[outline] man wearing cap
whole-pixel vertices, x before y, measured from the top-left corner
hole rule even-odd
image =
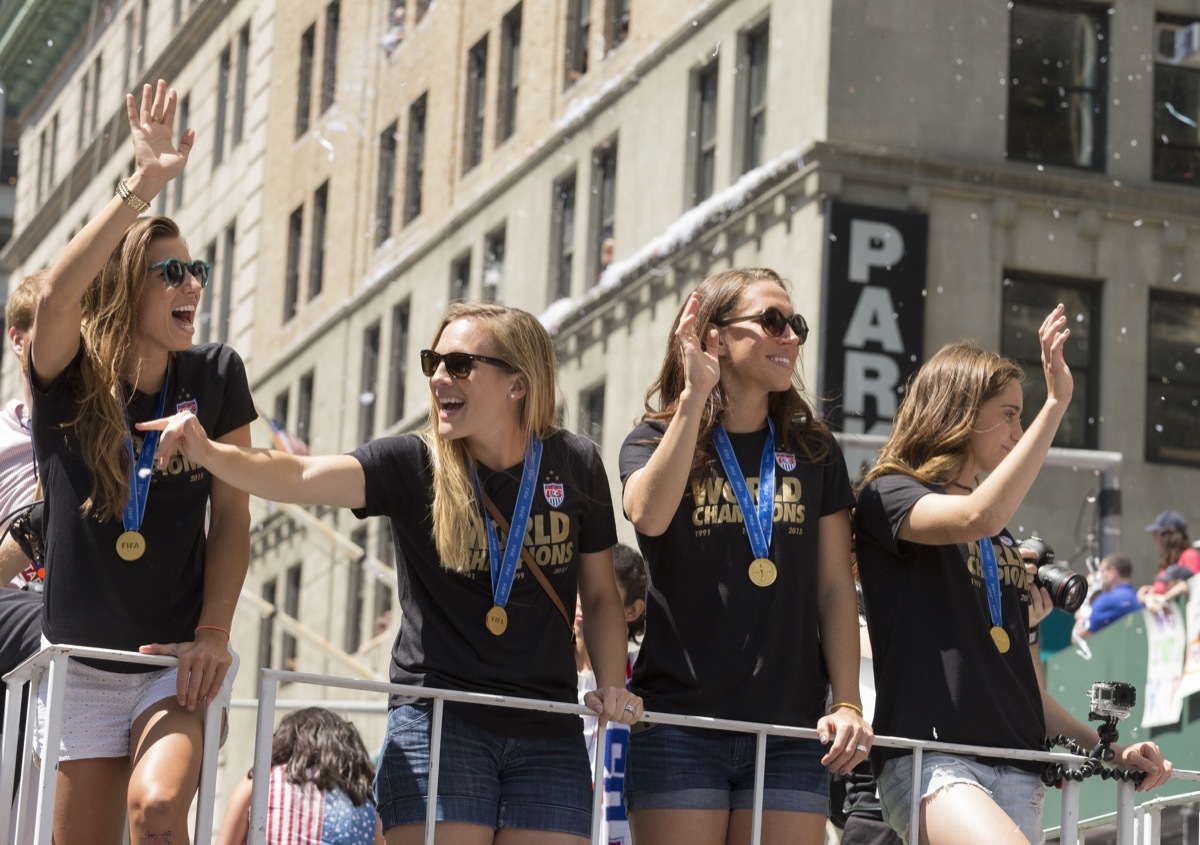
[[[1187,533],[1188,527],[1187,520],[1177,511],[1170,510],[1160,513],[1145,530],[1152,534],[1159,554],[1158,574],[1153,584],[1140,587],[1136,596],[1150,611],[1159,612],[1167,602],[1188,592],[1188,579],[1200,571],[1200,551],[1192,547]]]

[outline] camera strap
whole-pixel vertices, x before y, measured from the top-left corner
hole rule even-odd
[[[991,538],[986,536],[979,541],[979,547],[985,584],[987,601],[992,624],[990,634],[999,652],[1006,653],[1010,646],[1010,640],[1002,624],[1001,599],[999,583],[998,566]]]

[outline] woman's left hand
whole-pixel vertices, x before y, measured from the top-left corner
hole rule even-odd
[[[841,774],[846,774],[865,759],[873,743],[874,735],[872,727],[854,709],[847,707],[840,707],[819,720],[817,724],[818,737],[821,743],[830,747],[820,762],[832,771]]]
[[[1163,756],[1161,750],[1154,742],[1143,741],[1123,746],[1118,744],[1113,745],[1116,764],[1146,772],[1146,777],[1137,788],[1138,793],[1158,788],[1169,780],[1173,772],[1173,764]]]
[[[180,706],[194,712],[198,704],[209,704],[218,694],[232,661],[227,639],[222,632],[213,630],[199,630],[192,642],[144,645],[138,649],[140,653],[176,656],[178,660],[177,698]]]
[[[1028,614],[1028,627],[1031,629],[1035,627],[1053,611],[1054,607],[1052,599],[1047,589],[1036,584],[1037,566],[1026,559],[1024,565],[1027,575],[1027,583],[1031,601]],[[1026,549],[1022,549],[1022,557],[1027,553],[1034,555],[1036,561],[1036,553]]]
[[[584,704],[596,713],[599,719],[626,724],[637,722],[644,712],[641,698],[623,687],[606,687],[590,691],[584,696]]]

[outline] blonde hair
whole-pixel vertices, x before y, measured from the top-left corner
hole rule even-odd
[[[141,218],[131,226],[83,297],[81,335],[84,352],[80,374],[82,388],[77,416],[71,422],[79,439],[83,458],[93,478],[93,489],[82,507],[83,514],[106,520],[120,518],[128,499],[129,458],[126,444],[129,434],[122,383],[123,374],[129,371],[133,363],[138,306],[149,268],[149,246],[159,238],[180,238],[180,231],[173,221],[164,217]]]
[[[797,452],[808,462],[818,462],[828,454],[828,428],[816,415],[807,395],[800,373],[793,371],[790,389],[769,393],[768,414],[776,426],[785,447]],[[701,300],[696,322],[697,330],[701,338],[713,323],[736,316],[746,292],[752,285],[765,281],[774,283],[787,292],[787,284],[779,274],[769,268],[737,268],[707,276],[695,290]],[[672,322],[665,355],[659,375],[646,394],[643,421],[655,421],[667,425],[674,416],[685,384],[683,351],[674,334],[686,302]],[[695,454],[689,476],[694,478],[704,473],[715,456],[711,442],[711,432],[729,405],[722,385],[718,384],[707,397],[699,429]]]
[[[884,475],[905,474],[927,484],[953,480],[961,473],[967,462],[969,446],[979,411],[984,402],[1000,394],[1011,381],[1021,381],[1025,372],[1017,362],[979,347],[973,341],[959,341],[945,345],[924,364],[911,379],[895,418],[888,441],[880,451],[878,459],[864,479],[863,484]]]
[[[434,335],[431,347],[436,347],[442,333],[450,323],[460,320],[470,320],[490,345],[492,353],[512,366],[527,381],[525,395],[519,399],[518,418],[520,428],[531,436],[544,440],[555,428],[556,403],[555,392],[555,351],[549,335],[537,318],[525,311],[493,304],[471,303],[454,303],[446,311]],[[472,536],[479,536],[484,529],[472,479],[476,465],[461,440],[445,440],[438,432],[437,406],[433,404],[430,411],[430,420],[422,435],[431,457],[433,482],[432,535],[441,563],[445,568],[461,572],[469,568]]]
[[[10,292],[5,310],[6,322],[9,328],[14,328],[23,335],[28,333],[33,325],[38,295],[48,274],[48,269],[42,269],[24,278],[19,285]]]

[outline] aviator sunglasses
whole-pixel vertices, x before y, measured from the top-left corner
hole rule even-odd
[[[186,273],[190,272],[196,279],[202,288],[206,287],[209,277],[210,267],[208,263],[202,260],[195,260],[190,263],[186,263],[176,257],[153,264],[149,268],[150,273],[160,268],[163,272],[164,281],[172,288],[178,288],[185,281]]]
[[[802,315],[797,313],[788,318],[777,308],[772,306],[757,314],[729,318],[721,320],[714,320],[713,324],[720,327],[743,321],[753,321],[758,323],[768,335],[778,338],[782,337],[789,325],[798,338],[801,345],[805,344],[809,331],[808,324]]]
[[[425,377],[433,377],[440,364],[444,363],[448,374],[454,379],[463,379],[469,376],[476,362],[483,362],[515,372],[515,368],[503,360],[487,356],[458,352],[440,354],[433,350],[426,349],[420,352],[421,367]]]

